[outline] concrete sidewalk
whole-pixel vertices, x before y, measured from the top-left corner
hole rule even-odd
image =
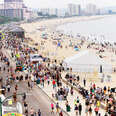
[[[76,116],[74,109],[74,101],[77,97],[78,95],[79,97],[80,102],[82,105],[82,116],[83,116],[87,115],[85,113],[85,99],[83,99],[83,98],[75,89],[74,92],[73,96],[71,96],[70,92],[67,98],[68,101],[70,106],[71,106],[71,112],[67,113],[71,116]],[[55,101],[56,104],[58,102],[61,108],[65,111],[66,111],[66,106],[65,105],[66,101],[58,101],[54,98],[52,97],[52,93],[55,93],[55,91],[52,86],[52,81],[49,86],[46,84],[45,83],[44,88],[40,85],[37,86],[40,87],[49,97]],[[105,111],[100,108],[99,114],[100,112],[102,116],[104,116],[105,112]],[[92,115],[92,116],[96,116],[94,112],[94,108],[95,108],[92,104],[92,110],[93,108]],[[63,81],[63,87],[66,87],[67,86]],[[69,86],[68,86],[69,88],[71,87]]]

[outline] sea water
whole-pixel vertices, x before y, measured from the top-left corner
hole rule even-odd
[[[86,21],[84,20],[73,23],[69,23],[62,25],[58,26],[57,29],[58,30],[62,30],[65,34],[69,35],[68,34],[74,35],[72,36],[77,37],[78,34],[82,36],[86,36],[84,37],[91,39],[96,39],[100,41],[105,41],[116,42],[116,15],[111,15],[109,16],[105,16],[102,18],[97,18],[93,20],[86,20]]]

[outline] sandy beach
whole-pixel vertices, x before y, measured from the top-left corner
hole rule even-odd
[[[27,23],[21,25],[21,27],[23,27],[25,29],[26,33],[26,37],[28,37],[32,38],[34,43],[38,43],[40,46],[41,41],[44,41],[44,43],[46,45],[50,47],[45,47],[44,50],[42,50],[45,54],[49,52],[53,53],[57,51],[57,56],[56,54],[57,59],[61,59],[65,57],[73,55],[78,52],[73,51],[73,49],[72,48],[68,48],[68,49],[64,47],[70,44],[70,41],[72,41],[72,43],[79,42],[79,39],[78,41],[74,39],[70,38],[72,37],[68,37],[65,35],[64,34],[62,38],[61,42],[62,40],[63,49],[58,49],[58,51],[55,45],[54,47],[52,43],[55,41],[51,38],[59,38],[59,34],[56,31],[56,27],[60,25],[62,25],[66,23],[71,23],[83,20],[83,21],[86,20],[94,20],[99,18],[103,18],[105,16],[92,16],[90,17],[76,17],[72,18],[58,19],[44,20],[39,22]],[[48,39],[46,40],[45,41],[41,38],[42,33],[47,33],[48,35]],[[42,27],[43,27],[47,28],[43,31],[40,31],[37,29]],[[83,48],[82,46],[81,51]],[[64,51],[69,50],[66,52]],[[52,57],[51,55],[50,57]]]
[[[26,32],[26,37],[30,37],[32,40],[29,44],[39,49],[39,54],[41,54],[50,58],[51,59],[57,59],[58,62],[60,62],[66,58],[67,57],[72,56],[78,53],[78,52],[86,50],[88,43],[86,40],[82,46],[80,43],[81,42],[80,38],[76,39],[68,36],[66,35],[62,35],[64,36],[60,37],[58,32],[56,32],[56,27],[63,24],[67,23],[71,23],[79,21],[92,20],[96,20],[100,18],[109,17],[110,15],[108,16],[100,16],[82,17],[77,17],[61,19],[56,19],[44,20],[39,22],[35,22],[29,23],[21,24],[21,28],[22,26]],[[116,63],[114,59],[116,58],[116,56],[109,50],[110,51],[105,50],[105,51],[102,55],[105,57],[102,59],[109,63],[115,66]],[[115,73],[109,75],[113,76],[112,77],[112,82],[107,83],[106,81],[105,85],[110,86],[111,84],[114,88],[115,87],[115,83],[116,81],[115,77]],[[76,44],[80,45],[79,51],[75,51],[74,48],[75,47],[69,47],[70,43],[71,44],[74,46]],[[57,47],[57,43],[58,41],[53,39],[58,39],[56,38],[61,38],[60,42],[62,47]],[[88,80],[90,81],[92,76],[94,75],[90,74],[86,74]],[[42,39],[42,34],[45,33],[46,33],[48,39]],[[94,48],[90,48],[91,52],[96,53],[96,50]],[[97,84],[101,86],[103,86],[103,84],[98,81]],[[97,80],[95,79],[92,79],[93,82]],[[39,30],[43,28],[45,29],[41,30]],[[85,74],[81,74],[84,76],[85,76]],[[100,79],[96,79],[98,80]],[[36,44],[38,45],[35,45]]]

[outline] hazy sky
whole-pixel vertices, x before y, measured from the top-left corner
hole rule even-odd
[[[47,8],[45,7],[52,8],[65,8],[68,6],[66,5],[70,3],[81,4],[82,6],[86,6],[84,5],[88,3],[93,3],[97,5],[97,6],[101,8],[102,7],[112,6],[116,6],[116,0],[24,0],[25,3],[28,7],[33,8]],[[1,3],[3,0],[0,0]]]

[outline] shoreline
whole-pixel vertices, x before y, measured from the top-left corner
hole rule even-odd
[[[58,19],[56,20],[61,20],[62,22],[59,24],[61,25],[57,24],[53,24],[53,26],[51,30],[55,30],[56,32],[57,27],[60,26],[71,23],[72,23],[83,21],[81,22],[85,21],[88,21],[101,19],[107,17],[109,17],[109,15],[106,15],[102,16],[86,16],[72,17],[68,18],[64,19],[66,18],[63,19],[64,18]],[[62,20],[63,20],[65,21],[63,22]]]
[[[66,48],[70,43],[70,40],[74,46],[76,43],[80,43],[80,38],[77,39],[72,37],[68,37],[67,35],[63,34],[63,36],[62,36],[60,41],[63,41],[61,42],[64,47],[63,48],[63,49],[58,48],[58,50],[56,46],[53,45],[54,40],[52,39],[55,38],[59,38],[59,34],[56,30],[57,26],[60,25],[73,22],[77,21],[90,20],[95,20],[111,16],[113,15],[107,15],[109,16],[105,15],[107,16],[95,16],[89,17],[91,16],[87,17],[78,17],[63,19],[56,19],[46,20],[38,22],[30,23],[21,24],[21,28],[22,26],[26,32],[26,37],[32,38],[33,42],[30,44],[37,43],[38,43],[39,47],[37,46],[36,45],[37,49],[40,49],[42,40],[44,42],[44,46],[43,44],[42,49],[40,53],[43,54],[47,55],[48,54],[55,54],[53,55],[49,55],[49,57],[53,59],[56,58],[60,60],[62,60],[67,57],[72,56],[78,53],[77,51],[74,51],[74,49],[70,47]],[[41,35],[42,35],[43,32],[47,33],[48,35],[48,39],[46,40],[42,39]],[[85,44],[84,48],[83,45],[79,51],[81,51],[85,50],[88,43],[90,43],[89,41],[85,40]],[[39,27],[45,27],[45,30],[44,31],[38,31],[37,28]],[[92,51],[93,51],[95,52],[96,51],[92,49]],[[49,46],[48,48],[45,46]],[[68,53],[64,52],[67,51]]]
[[[74,23],[75,25],[77,23],[87,21],[85,22],[89,21],[100,20],[106,18],[108,18],[113,15],[105,15],[103,16],[94,16],[96,17],[92,16],[83,17],[83,19],[73,20],[75,21],[70,22],[66,22],[56,27],[56,31],[60,31],[59,32],[63,31],[63,34],[67,35],[71,35],[69,33],[71,32],[71,34],[74,38],[77,38],[78,36],[77,37],[78,33],[81,37],[85,37],[86,39],[86,41],[92,41],[90,42],[95,41],[102,43],[107,42],[111,43],[109,44],[114,44],[115,42],[115,40],[112,40],[111,38],[111,40],[107,38],[99,38],[103,35],[99,35],[99,32],[98,35],[93,36],[95,35],[91,33],[92,34],[82,34],[81,32],[77,32],[73,33],[72,34],[73,30],[67,31],[65,31],[64,27],[65,29],[65,25],[69,24],[69,25]],[[89,39],[86,38],[90,37],[89,38]],[[116,16],[115,14],[114,16]]]

